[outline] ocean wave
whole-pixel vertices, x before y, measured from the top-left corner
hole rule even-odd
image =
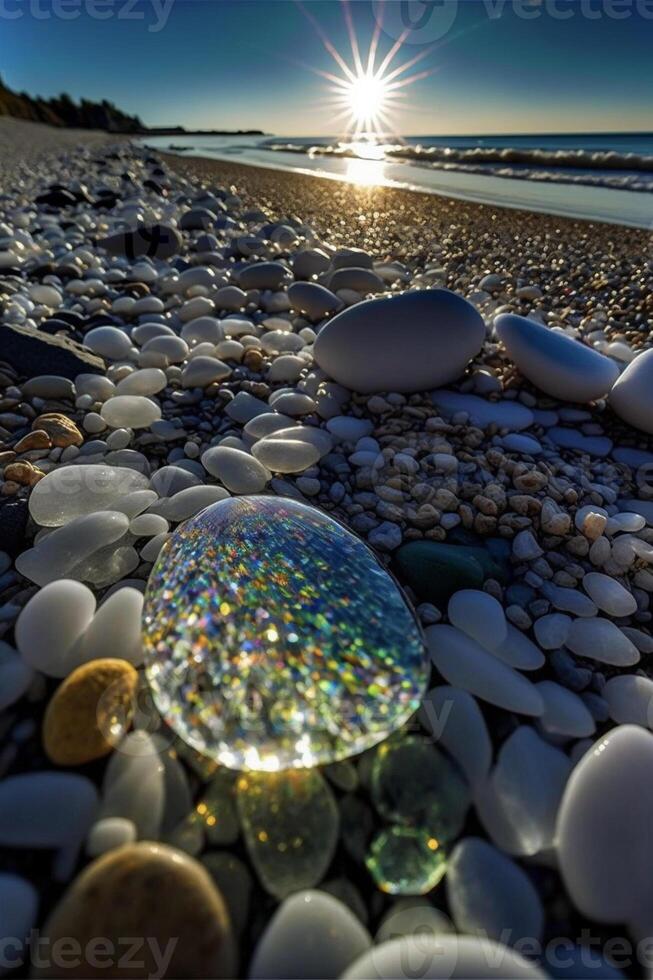
[[[468,148],[397,144],[385,144],[382,148],[385,161],[403,162],[433,169],[450,170],[512,178],[565,183],[575,183],[640,191],[653,191],[653,156],[633,153],[620,153],[616,151],[591,151],[579,149],[550,150],[527,148],[472,147]],[[269,141],[260,147],[275,152],[303,154],[314,157],[320,155],[355,159],[366,155],[353,143],[316,144],[296,143],[289,141]]]

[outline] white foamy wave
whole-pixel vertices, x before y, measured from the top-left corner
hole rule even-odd
[[[575,183],[637,191],[653,191],[653,156],[634,153],[620,153],[616,151],[592,151],[580,149],[566,149],[552,150],[511,147],[479,147],[465,148],[396,144],[387,144],[382,147],[384,159],[392,161],[400,161],[437,170],[452,170],[511,178],[564,183]],[[315,156],[357,158],[362,155],[359,146],[349,143],[320,144],[296,143],[289,141],[270,141],[260,145],[266,150]]]

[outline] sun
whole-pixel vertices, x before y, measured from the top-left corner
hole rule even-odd
[[[405,97],[407,87],[433,73],[437,68],[416,72],[407,76],[406,72],[433,51],[433,45],[423,49],[398,66],[393,67],[393,62],[411,33],[407,27],[382,57],[379,49],[382,27],[382,4],[379,9],[374,30],[366,54],[361,53],[348,0],[341,0],[342,8],[351,48],[352,63],[348,63],[329,38],[314,15],[301,0],[294,0],[321,39],[324,47],[337,65],[339,74],[308,65],[303,65],[327,80],[329,96],[321,107],[332,109],[331,123],[343,120],[348,137],[378,141],[397,131],[392,116],[406,107]]]
[[[349,106],[354,122],[359,130],[374,130],[377,119],[388,109],[389,94],[385,80],[370,73],[365,73],[348,82],[345,94],[345,99]]]

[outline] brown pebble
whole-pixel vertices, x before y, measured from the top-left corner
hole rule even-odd
[[[254,372],[259,372],[263,363],[263,357],[258,350],[250,349],[244,353],[242,362],[245,367]]]
[[[41,470],[30,462],[23,460],[9,463],[5,468],[3,474],[6,481],[11,481],[24,486],[33,486],[41,480],[45,475]]]
[[[32,431],[44,430],[50,438],[53,446],[60,448],[66,448],[70,446],[79,446],[83,444],[83,436],[73,421],[60,413],[47,413],[37,417],[32,424]]]
[[[52,443],[50,437],[46,431],[42,429],[36,429],[24,437],[15,444],[14,449],[15,453],[23,453],[34,450],[50,449]]]
[[[50,955],[47,966],[34,969],[33,976],[59,978],[134,978],[138,977],[177,978],[228,978],[236,975],[236,956],[230,920],[223,897],[202,865],[180,850],[159,843],[139,842],[114,849],[91,863],[75,880],[54,910],[43,932]],[[57,939],[79,945],[81,955],[54,962]],[[133,944],[141,942],[135,955],[127,957],[127,943]],[[106,952],[107,939],[112,946],[113,954]],[[105,942],[100,953],[99,938]]]
[[[46,710],[43,725],[43,742],[45,751],[50,760],[59,765],[76,766],[103,757],[109,753],[131,725],[134,707],[134,696],[138,682],[138,673],[131,664],[123,659],[96,659],[80,666],[67,677],[55,692]]]
[[[12,461],[16,458],[16,453],[12,450],[7,450],[0,452],[0,467],[4,466]]]

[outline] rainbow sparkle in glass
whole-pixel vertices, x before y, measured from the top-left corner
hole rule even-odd
[[[282,497],[233,497],[214,504],[180,526],[162,548],[147,585],[143,615],[146,672],[157,708],[171,727],[191,746],[229,768],[273,771],[329,763],[360,752],[379,742],[400,726],[417,710],[427,682],[428,666],[421,631],[400,589],[366,545],[338,522],[316,509]]]

